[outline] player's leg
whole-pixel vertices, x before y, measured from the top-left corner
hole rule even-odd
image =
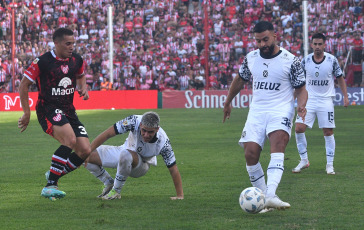
[[[113,189],[106,195],[102,198],[108,200],[116,199],[120,199],[121,197],[120,193],[127,179],[131,173],[132,168],[139,164],[139,160],[138,155],[134,152],[130,151],[126,149],[124,149],[120,152],[120,156],[118,162],[116,175],[115,177]]]
[[[333,103],[331,99],[329,99],[324,102],[324,106],[321,112],[318,112],[318,122],[319,128],[323,128],[324,140],[325,138],[326,158],[327,159],[326,170],[327,174],[331,174],[331,175],[335,174],[335,173],[333,165],[335,153],[335,145],[334,131],[333,131],[335,127],[334,112],[334,107]]]
[[[261,165],[259,161],[261,151],[264,145],[266,135],[265,132],[265,113],[253,113],[255,114],[249,112],[248,117],[243,130],[239,143],[244,149],[245,156],[246,162],[246,167],[252,186],[260,188],[262,191],[266,192],[266,184],[265,179],[264,172]]]
[[[327,163],[326,166],[326,170],[327,174],[329,174],[334,175],[335,173],[333,165],[334,160],[335,152],[336,145],[334,135],[333,128],[323,128],[325,142],[326,154]]]
[[[101,181],[104,185],[102,192],[98,197],[100,198],[109,193],[112,188],[114,183],[114,179],[110,175],[103,167],[113,168],[117,168],[119,157],[121,150],[122,146],[118,146],[100,145],[96,150],[91,153],[85,166],[90,172],[92,174]]]
[[[61,198],[67,195],[62,191],[58,190],[58,181],[61,176],[62,172],[63,171],[67,161],[67,157],[71,154],[73,145],[74,146],[76,138],[71,127],[69,123],[66,123],[61,126],[55,125],[50,126],[51,130],[52,130],[51,135],[57,140],[61,143],[61,145],[52,156],[52,160],[48,178],[47,185],[43,189],[41,195],[45,197],[52,198],[50,197]]]
[[[268,166],[267,173],[267,185],[266,200],[266,204],[265,208],[269,208],[284,209],[290,208],[290,204],[286,202],[281,201],[277,195],[276,196],[276,191],[281,180],[284,170],[284,153],[290,137],[286,131],[281,130],[277,130],[272,132],[268,135],[271,147],[271,158]]]
[[[309,104],[308,111],[305,118],[304,122],[301,117],[297,116],[296,118],[295,125],[295,136],[297,148],[301,159],[298,165],[293,169],[292,170],[293,173],[298,173],[302,170],[309,167],[309,163],[307,149],[307,142],[306,138],[305,133],[307,127],[312,128],[312,126],[315,120],[316,114],[313,108],[311,108]]]
[[[75,119],[69,118],[70,124],[75,137],[76,137],[76,141],[73,148],[75,152],[72,152],[68,158],[62,175],[64,175],[73,171],[79,167],[85,161],[91,152],[91,146],[89,141],[87,132],[82,123],[77,119]]]
[[[300,155],[300,159],[301,159],[298,165],[293,169],[292,170],[293,173],[298,173],[302,170],[309,167],[309,164],[307,150],[307,142],[305,134],[305,131],[307,126],[306,125],[302,123],[296,122],[295,131],[295,135],[296,143],[299,155]]]
[[[262,167],[259,161],[260,154],[262,150],[261,146],[254,142],[245,142],[244,145],[245,156],[246,162],[246,167],[252,186],[260,189],[264,192],[266,192],[266,185],[264,172]]]

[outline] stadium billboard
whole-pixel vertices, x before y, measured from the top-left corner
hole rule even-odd
[[[227,90],[212,90],[204,91],[189,90],[185,91],[165,90],[163,93],[163,108],[216,108],[222,108],[226,100],[228,92]],[[232,100],[232,106],[235,108],[248,108],[251,101],[252,95],[251,90],[243,90]]]
[[[227,90],[214,90],[202,91],[190,90],[184,91],[168,90],[164,90],[163,93],[163,108],[185,108],[189,109],[194,108],[222,108],[226,100],[228,92]],[[248,108],[252,98],[252,90],[243,90],[232,100],[232,106],[235,108]],[[364,88],[348,88],[348,96],[350,104],[364,105]],[[342,99],[343,97],[340,89],[336,87],[336,96],[334,99],[334,106],[342,106],[343,104]]]
[[[89,91],[90,99],[88,100],[83,100],[79,97],[78,93],[75,93],[74,100],[74,104],[77,110],[98,109],[158,109],[158,90],[124,90],[122,91]],[[22,106],[21,108],[19,93],[5,93],[0,95],[0,111],[22,111]],[[35,108],[38,96],[38,92],[29,92],[29,103],[31,110],[35,110]]]

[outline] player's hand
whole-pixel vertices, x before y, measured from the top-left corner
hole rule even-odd
[[[89,95],[87,89],[85,88],[81,88],[83,89],[79,89],[78,92],[81,98],[82,96],[83,98],[83,100],[88,100],[89,99]]]
[[[303,122],[305,121],[305,116],[307,112],[307,109],[305,107],[301,108],[302,107],[297,107],[297,110],[298,116],[302,118]]]
[[[349,106],[349,102],[348,97],[344,97],[343,101],[344,107],[348,107]]]
[[[27,127],[29,123],[30,117],[30,113],[29,115],[24,113],[22,116],[22,117],[19,118],[18,123],[18,128],[22,129],[19,131],[22,132],[25,130],[26,130]]]
[[[231,106],[232,105],[228,104],[225,103],[223,111],[224,114],[223,121],[224,124],[225,120],[230,118],[231,110]]]
[[[170,197],[171,200],[182,200],[185,198],[183,197],[178,196],[174,197]]]

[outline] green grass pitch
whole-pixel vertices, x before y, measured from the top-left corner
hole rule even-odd
[[[337,107],[335,116],[336,124],[335,134],[336,144],[335,167],[336,175],[326,175],[325,168],[326,160],[323,133],[315,124],[313,129],[307,129],[308,152],[311,166],[298,175],[290,172],[297,165],[299,160],[293,132],[285,156],[285,171],[277,191],[281,199],[290,203],[291,209],[255,215],[244,213],[238,205],[239,194],[245,188],[251,186],[245,167],[243,150],[238,143],[248,110],[244,109],[234,109],[230,118],[226,123],[222,123],[223,114],[221,109],[163,109],[155,110],[161,115],[161,126],[166,130],[175,152],[183,183],[185,199],[173,201],[168,198],[175,195],[173,183],[161,157],[158,157],[158,166],[152,168],[144,177],[128,179],[123,189],[121,200],[105,201],[95,198],[101,191],[102,184],[83,167],[62,178],[59,183],[59,188],[68,194],[65,198],[53,202],[40,196],[41,190],[46,183],[44,174],[49,168],[51,157],[59,144],[42,131],[33,111],[30,125],[24,133],[20,133],[16,123],[22,112],[0,112],[0,229],[202,229],[361,229],[364,225],[364,137],[364,106],[352,106],[348,108]],[[102,131],[127,115],[143,113],[148,110],[93,110],[91,111],[78,111],[80,119],[85,125],[91,141]],[[266,144],[261,156],[261,163],[266,172],[269,159],[269,143]],[[128,137],[124,134],[110,139],[106,144],[119,145]],[[115,169],[109,169],[110,174],[115,176]]]

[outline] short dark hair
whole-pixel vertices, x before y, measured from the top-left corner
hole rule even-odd
[[[53,41],[64,39],[63,38],[64,35],[70,36],[74,35],[73,31],[69,29],[65,28],[59,28],[54,32],[53,37]]]
[[[267,21],[260,21],[255,25],[254,29],[254,33],[261,33],[268,30],[269,31],[274,31],[274,29],[273,24]]]
[[[323,39],[324,43],[326,40],[325,34],[324,36],[322,33],[315,33],[312,37],[312,42],[314,38],[315,39]]]

